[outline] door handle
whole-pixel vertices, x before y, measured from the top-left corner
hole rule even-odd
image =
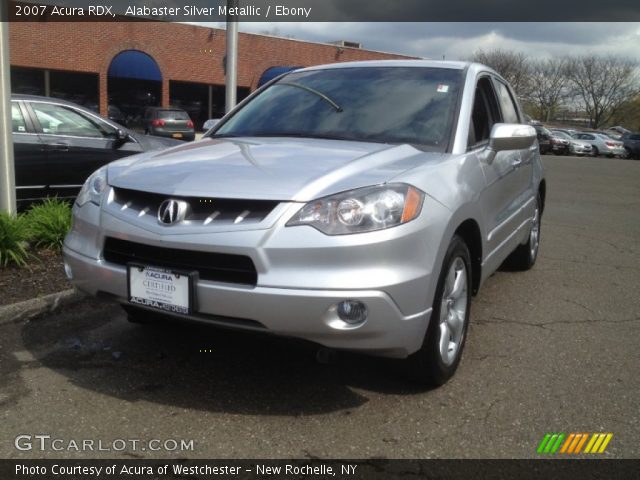
[[[51,151],[64,152],[68,152],[69,150],[69,145],[64,143],[56,143],[54,144],[49,144],[49,150]]]

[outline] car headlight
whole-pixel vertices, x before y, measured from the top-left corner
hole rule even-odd
[[[307,203],[287,224],[287,226],[309,225],[328,235],[336,235],[368,232],[392,227],[409,222],[417,217],[420,213],[424,198],[424,193],[414,187],[404,184],[391,184],[357,189],[330,196]]]
[[[76,199],[77,206],[82,206],[88,202],[91,202],[99,206],[101,201],[102,195],[106,190],[108,186],[107,177],[107,168],[105,165],[93,173],[85,182],[81,190]]]

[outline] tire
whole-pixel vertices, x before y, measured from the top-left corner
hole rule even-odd
[[[538,256],[541,227],[542,204],[540,194],[538,194],[536,200],[536,206],[533,223],[526,243],[518,246],[510,256],[506,259],[506,264],[513,269],[523,271],[531,269],[534,265]]]
[[[454,374],[460,362],[466,338],[470,311],[472,287],[472,274],[469,250],[463,239],[455,234],[446,252],[436,288],[430,322],[421,348],[406,360],[406,372],[412,380],[428,386],[440,386],[446,383]]]
[[[597,147],[595,146],[593,146],[593,155],[594,157],[598,157],[599,155],[599,151]]]

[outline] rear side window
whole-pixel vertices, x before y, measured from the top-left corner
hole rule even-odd
[[[189,116],[186,112],[179,110],[159,110],[156,118],[162,119],[169,120],[189,120]]]
[[[520,123],[515,103],[507,87],[501,81],[496,81],[495,83],[504,123]]]
[[[638,134],[633,134],[628,137],[632,140],[640,140],[640,135]]]
[[[18,105],[14,103],[12,106],[12,131],[18,133],[23,133],[27,132],[25,120],[20,109]]]

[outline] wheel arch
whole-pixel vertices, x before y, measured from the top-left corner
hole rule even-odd
[[[546,190],[546,180],[543,178],[540,182],[538,189],[538,193],[540,194],[541,204],[541,215],[544,211],[545,206]]]
[[[455,233],[463,239],[469,250],[472,266],[471,264],[472,276],[472,291],[474,295],[478,292],[481,280],[482,258],[482,237],[478,223],[473,219],[470,218],[465,220],[456,228]]]

